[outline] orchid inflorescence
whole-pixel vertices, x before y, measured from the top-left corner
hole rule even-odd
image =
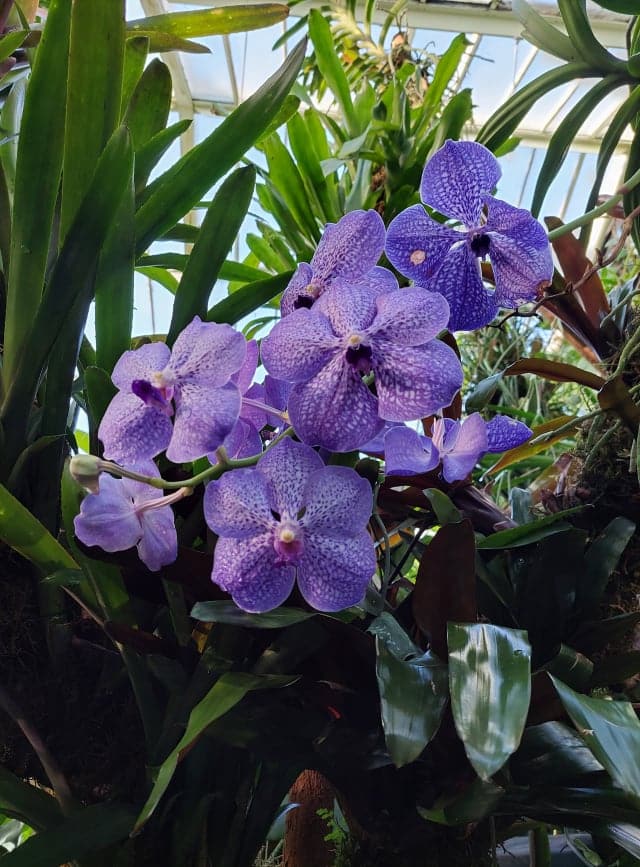
[[[466,479],[482,454],[514,448],[532,435],[526,425],[502,416],[485,422],[477,412],[460,421],[442,416],[463,384],[462,366],[454,350],[437,336],[445,330],[471,330],[490,323],[500,306],[512,307],[537,297],[554,272],[544,228],[527,213],[492,197],[500,172],[496,158],[479,143],[448,141],[425,166],[420,191],[433,216],[421,204],[410,207],[393,220],[387,232],[377,211],[353,211],[326,228],[311,262],[300,264],[281,299],[282,316],[260,347],[229,326],[193,319],[170,347],[158,341],[124,353],[111,375],[117,389],[98,430],[106,460],[82,457],[72,460],[72,470],[91,492],[83,501],[74,528],[81,542],[112,552],[136,546],[141,560],[154,572],[177,558],[177,540],[171,505],[205,480],[204,515],[209,528],[217,535],[212,578],[243,609],[258,613],[284,603],[296,583],[307,604],[321,611],[335,611],[360,603],[376,568],[374,542],[367,530],[373,502],[372,486],[351,467],[326,465],[328,453],[364,452],[382,457],[388,475],[410,475],[437,470],[448,483]],[[209,458],[210,468],[181,483],[164,483],[153,460],[161,453],[177,464]],[[384,251],[399,273],[415,282],[401,289],[394,273],[377,264]],[[479,262],[490,256],[496,288],[485,287]],[[424,435],[405,423],[429,418]],[[463,231],[438,220],[437,213],[453,216]],[[267,373],[263,383],[253,383],[260,359]],[[161,487],[176,489],[163,497]]]

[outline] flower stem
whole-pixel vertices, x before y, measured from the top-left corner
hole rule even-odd
[[[615,194],[600,205],[589,211],[585,214],[549,232],[548,237],[550,242],[588,223],[605,214],[622,200],[625,195],[637,186],[640,182],[640,168],[627,180],[622,185]]]

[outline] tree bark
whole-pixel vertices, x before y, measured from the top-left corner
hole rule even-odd
[[[318,816],[317,811],[321,809],[333,810],[334,792],[327,780],[315,770],[305,770],[299,776],[290,791],[290,801],[301,805],[287,813],[284,843],[284,867],[331,867],[334,859],[334,854],[330,843],[326,842],[324,838],[329,832],[327,821]]]

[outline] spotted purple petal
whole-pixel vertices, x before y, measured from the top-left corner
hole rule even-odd
[[[487,438],[488,445],[486,450],[493,453],[505,451],[516,447],[527,441],[533,435],[531,429],[525,424],[507,416],[496,416],[486,424]]]
[[[244,539],[221,537],[216,544],[212,580],[224,590],[230,593],[235,603],[245,611],[259,613],[273,609],[285,601],[293,589],[295,572],[291,565],[276,565],[276,554],[273,544],[272,532],[270,531]]]
[[[374,549],[370,538],[366,531],[361,531],[358,535],[347,538],[340,538],[315,532],[305,534],[305,551],[298,570],[298,583],[301,592],[308,603],[318,610],[328,612],[337,611],[358,603],[362,600],[368,583],[375,573],[376,565]]]
[[[201,385],[212,387],[223,386],[228,382],[231,376],[239,371],[245,359],[246,353],[246,341],[243,335],[227,324],[210,323],[202,322],[198,316],[182,331],[175,341],[166,373],[177,381],[188,381]]]
[[[470,473],[480,457],[487,451],[487,435],[485,422],[477,412],[469,416],[459,425],[455,442],[450,452],[442,454],[443,477],[449,482],[464,479]]]
[[[176,410],[173,434],[167,452],[167,458],[176,463],[191,461],[204,456],[218,448],[232,429],[238,418],[241,404],[241,399],[237,387],[230,382],[219,388],[188,381],[182,383],[176,389],[175,398]]]
[[[311,262],[314,278],[325,287],[336,277],[355,280],[367,273],[376,264],[384,249],[385,231],[383,220],[375,210],[357,210],[348,213],[335,224],[328,223]]]
[[[425,286],[438,271],[452,246],[465,240],[466,234],[440,224],[429,216],[422,205],[414,205],[401,212],[389,225],[386,243],[386,254],[389,260],[399,272]]]
[[[253,468],[240,468],[226,473],[218,480],[210,482],[206,487],[203,505],[205,518],[210,528],[219,535],[241,539],[245,539],[253,535],[265,532],[275,524],[271,511],[271,500],[268,482],[264,474]]]
[[[117,362],[112,373],[112,380],[116,387],[122,390],[129,391],[134,380],[149,380],[154,372],[164,370],[170,358],[170,349],[165,343],[159,342],[147,343],[136,350],[126,351]]]
[[[134,394],[122,391],[115,395],[106,410],[98,430],[98,435],[104,446],[104,457],[124,464],[133,464],[154,457],[167,448],[172,436],[172,426],[170,418],[156,407],[147,405]]]
[[[404,426],[397,426],[389,430],[385,436],[384,443],[385,471],[389,475],[413,475],[428,472],[436,467],[439,462],[438,452],[430,438],[421,435],[416,431]]]
[[[333,287],[324,293],[314,306],[314,313],[323,314],[329,321],[335,335],[342,337],[366,330],[372,323],[377,311],[376,305],[377,293],[364,286],[359,286],[351,285]]]
[[[449,405],[462,384],[463,375],[460,363],[455,352],[442,342],[435,340],[421,347],[400,347],[389,341],[379,341],[374,362],[378,400],[378,411],[381,418],[391,421],[405,421],[425,417]]]
[[[498,305],[493,293],[486,289],[482,282],[478,260],[469,246],[465,243],[451,250],[444,265],[428,287],[442,293],[449,303],[450,311],[449,330],[453,331],[477,329],[491,322],[497,314]]]
[[[319,293],[319,288],[310,286],[313,276],[313,271],[311,267],[308,263],[300,263],[293,276],[284,291],[281,300],[281,312],[283,317],[287,316],[295,310],[298,306],[305,307],[311,307]]]
[[[372,491],[368,482],[346,467],[328,466],[313,474],[308,480],[303,497],[306,510],[301,523],[310,532],[333,532],[337,535],[349,535],[359,532],[368,521],[372,507]]]
[[[501,175],[501,169],[495,157],[487,148],[477,142],[447,140],[444,146],[434,153],[425,166],[421,180],[420,191],[422,201],[444,215],[460,221],[469,228],[478,226],[485,198],[493,192]]]
[[[246,343],[246,354],[241,366],[231,377],[231,381],[237,386],[242,396],[249,390],[254,378],[258,364],[259,356],[259,351],[257,341],[251,340]]]
[[[415,346],[424,344],[436,337],[440,331],[446,328],[449,318],[449,306],[446,300],[441,294],[418,287],[413,287],[382,295],[377,300],[377,314],[374,321],[367,331],[369,335],[383,338],[403,346]]]
[[[133,502],[121,480],[116,479],[104,473],[100,481],[100,490],[98,494],[90,494],[82,500],[80,514],[74,518],[75,535],[87,546],[100,546],[104,551],[113,552],[125,550],[137,544],[142,535],[141,524],[135,513]]]
[[[293,426],[300,439],[312,445],[318,444],[333,451],[344,452],[355,450],[376,435],[383,425],[377,411],[377,401],[352,366],[345,362],[344,353],[339,353],[314,377],[307,382],[294,385],[289,400],[289,415]]]
[[[272,506],[279,514],[295,517],[304,506],[304,494],[311,477],[324,467],[322,460],[314,450],[305,444],[294,441],[287,437],[275,446],[267,450],[258,463],[258,470],[270,483],[270,501]]]
[[[177,559],[178,551],[177,536],[174,517],[170,504],[161,508],[142,512],[140,519],[143,534],[138,546],[138,553],[142,561],[150,571],[159,571],[163,566],[173,562]]]
[[[348,280],[345,278],[336,277],[332,282],[332,287],[339,287],[349,285],[358,288],[364,288],[374,292],[378,295],[398,289],[398,282],[394,274],[384,267],[376,266],[361,277],[355,280]]]
[[[327,318],[316,311],[314,306],[313,310],[302,309],[296,310],[279,321],[262,343],[261,350],[262,362],[269,373],[276,378],[290,382],[299,382],[307,380],[318,372],[331,359],[340,343],[334,334]]]

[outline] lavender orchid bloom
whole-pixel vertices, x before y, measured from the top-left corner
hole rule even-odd
[[[442,464],[442,475],[446,481],[451,482],[466,478],[481,457],[487,453],[504,451],[516,447],[530,438],[532,431],[524,424],[505,416],[498,416],[486,423],[478,413],[474,413],[461,422],[444,418],[435,420],[431,437],[425,436],[407,427],[392,428],[386,433],[384,445],[386,472],[390,475],[412,475],[427,472]]]
[[[262,361],[268,372],[279,379],[294,383],[288,403],[289,418],[298,436],[304,442],[340,452],[356,450],[370,440],[383,428],[384,420],[403,421],[424,417],[449,404],[462,382],[462,369],[454,351],[435,338],[448,320],[448,305],[443,296],[418,287],[379,294],[369,288],[350,286],[332,288],[324,293],[311,309],[297,309],[277,323],[262,345]],[[376,395],[370,391],[362,377],[372,372],[375,376]]]
[[[205,493],[204,506],[206,522],[219,537],[215,548],[212,580],[229,593],[240,608],[253,612],[268,611],[284,602],[291,592],[296,578],[302,595],[311,606],[322,611],[337,611],[360,602],[376,567],[373,542],[366,530],[372,507],[372,493],[368,483],[349,467],[326,467],[316,452],[310,447],[287,438],[268,450],[253,469],[236,469],[208,485]]]
[[[227,325],[202,322],[198,316],[177,337],[172,351],[163,343],[146,344],[137,350],[125,352],[114,368],[112,379],[119,391],[109,405],[97,432],[104,445],[105,458],[131,464],[150,459],[166,449],[169,460],[177,463],[194,460],[216,449],[233,428],[240,412],[240,391],[230,378],[241,368],[246,352],[246,341],[242,334]]]
[[[125,479],[116,479],[107,474],[102,474],[99,494],[90,494],[82,501],[80,514],[73,520],[77,539],[89,546],[97,545],[107,552],[123,551],[136,545],[140,558],[151,571],[157,571],[163,566],[177,560],[177,538],[172,509],[168,503],[173,497],[163,497],[162,491],[145,484]],[[160,477],[153,461],[138,465],[135,469],[148,476]]]
[[[449,140],[425,165],[420,188],[422,201],[437,211],[461,223],[465,228],[461,231],[439,223],[427,214],[421,205],[412,206],[397,216],[388,227],[386,253],[390,261],[402,274],[429,288],[442,293],[448,300],[451,312],[449,330],[473,330],[489,323],[495,316],[499,307],[514,308],[525,302],[535,300],[542,288],[550,284],[553,274],[553,264],[547,235],[542,225],[525,210],[514,207],[491,195],[501,175],[498,160],[483,146],[474,142],[456,142]],[[486,290],[482,280],[479,262],[489,256],[495,279],[495,291]]]
[[[357,210],[348,213],[336,223],[328,223],[310,264],[301,263],[284,292],[281,301],[281,310],[284,317],[300,307],[310,308],[325,290],[333,286],[352,284],[375,287],[377,291],[387,291],[397,288],[397,282],[391,271],[375,265],[384,251],[385,237],[385,227],[382,219],[376,211]]]
[[[268,421],[267,415],[262,407],[264,403],[264,387],[258,384],[252,384],[258,364],[259,351],[256,340],[247,342],[245,359],[241,367],[231,378],[231,382],[237,386],[241,395],[241,404],[238,419],[230,432],[221,443],[230,459],[239,459],[259,454],[262,450],[262,441],[259,433]],[[208,459],[214,466],[217,462],[217,456],[213,453],[208,455]]]

